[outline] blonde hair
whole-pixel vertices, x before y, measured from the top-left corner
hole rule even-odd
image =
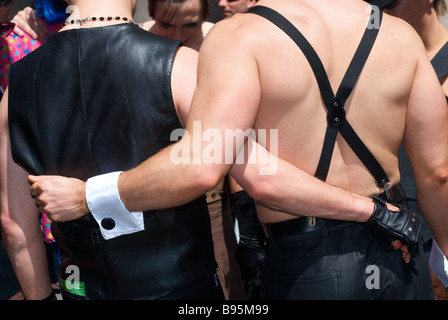
[[[447,12],[448,11],[446,2],[444,1],[446,0],[434,0],[434,7],[436,12],[438,16],[444,16]]]

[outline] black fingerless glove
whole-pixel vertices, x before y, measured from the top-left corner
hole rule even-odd
[[[408,252],[415,256],[418,254],[420,239],[420,233],[421,225],[418,216],[405,207],[404,206],[396,205],[400,209],[397,211],[393,211],[388,209],[385,202],[379,198],[373,197],[375,204],[375,208],[372,215],[364,225],[379,234],[394,240],[400,240],[403,244],[408,246]]]

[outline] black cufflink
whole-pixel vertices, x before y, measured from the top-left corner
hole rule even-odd
[[[111,218],[105,218],[101,220],[101,224],[102,228],[103,228],[107,230],[111,230],[115,228],[115,221]]]

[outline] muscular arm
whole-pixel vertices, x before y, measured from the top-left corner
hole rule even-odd
[[[263,164],[258,161],[251,161],[247,160],[242,164],[234,164],[230,172],[240,184],[257,203],[257,209],[260,220],[265,223],[303,216],[310,216],[322,218],[361,222],[367,221],[373,212],[374,205],[372,199],[350,192],[338,187],[333,186],[314,177],[287,162],[277,158],[271,154],[267,153],[266,162]],[[266,152],[265,148],[253,140],[248,140],[249,149],[244,151],[254,157],[258,154]],[[270,174],[260,174],[265,167],[278,167]],[[267,208],[270,212],[265,214]]]
[[[123,173],[119,178],[118,187],[121,199],[130,211],[150,210],[180,205],[201,195],[212,188],[231,168],[236,151],[242,146],[225,140],[226,132],[233,133],[237,131],[252,128],[258,112],[261,96],[258,68],[254,53],[247,46],[245,38],[238,39],[230,32],[225,32],[219,24],[214,27],[201,48],[198,72],[198,80],[190,112],[186,126],[187,133],[182,140],[170,147],[163,150],[132,170]],[[308,205],[315,209],[307,213],[318,216],[325,212],[345,214],[337,217],[345,220],[360,219],[365,221],[374,209],[371,200],[331,186],[318,180],[286,162],[281,161],[277,174],[268,179],[250,174],[248,170],[233,173],[240,183],[247,188],[250,194],[258,200],[278,209],[297,214],[297,204],[304,202],[300,209]],[[177,104],[183,99],[176,99],[176,95],[188,82],[184,54],[179,51],[173,70],[173,95]],[[46,178],[42,177],[41,182],[33,187],[36,195],[50,188],[56,182],[42,184]],[[60,198],[61,190],[71,190],[66,194],[73,197],[73,187],[62,188],[59,184],[52,190],[56,195],[52,199]],[[289,193],[267,194],[264,190],[279,191],[286,183],[290,184]],[[187,154],[184,163],[174,164],[173,158],[180,153]],[[220,157],[210,160],[210,156],[217,156],[209,150],[214,143],[221,152]],[[45,205],[51,197],[48,192],[43,192],[40,198]],[[54,201],[50,205],[43,206],[42,210],[52,213]],[[77,195],[80,204],[84,199],[85,194],[81,193]],[[322,193],[328,195],[327,201],[320,201]],[[178,112],[181,117],[187,112],[178,107]],[[213,139],[206,140],[206,134]],[[73,180],[67,182],[73,184]]]
[[[9,142],[7,107],[8,95],[7,90],[0,104],[0,170],[2,234],[11,263],[26,299],[43,299],[50,295],[51,288],[43,239],[39,221],[39,213],[29,192],[29,185],[27,179],[27,173],[12,160]]]
[[[410,159],[414,169],[418,201],[421,210],[432,231],[435,239],[444,254],[448,255],[448,211],[448,109],[443,92],[434,73],[430,71],[431,65],[423,58],[417,67],[414,85],[409,100],[406,119],[406,125],[403,145]]]
[[[204,113],[209,114],[214,113],[219,104],[214,104],[214,100],[210,98],[217,87],[221,86],[218,75],[214,69],[219,67],[209,61],[214,53],[210,53],[206,50],[206,54],[199,59],[198,76],[196,83],[196,67],[187,56],[192,53],[179,51],[173,67],[172,83],[173,95],[179,115],[185,124],[186,133],[179,142],[163,150],[134,169],[123,173],[120,177],[118,184],[120,196],[126,207],[131,211],[136,211],[136,208],[143,208],[147,210],[170,207],[186,203],[202,195],[216,185],[220,178],[226,174],[232,163],[228,164],[206,163],[202,156],[203,148],[208,142],[201,143],[201,137],[204,131],[211,128],[221,131],[221,127],[217,127],[201,117]],[[207,107],[201,105],[201,100],[208,100]],[[179,156],[184,156],[183,161],[179,161]],[[197,112],[190,112],[196,108]]]

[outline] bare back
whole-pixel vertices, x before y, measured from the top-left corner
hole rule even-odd
[[[278,129],[278,156],[314,176],[322,149],[326,127],[326,112],[315,77],[309,63],[300,49],[283,31],[267,20],[254,14],[235,15],[224,28],[235,28],[234,38],[231,42],[238,53],[240,44],[245,47],[245,55],[253,55],[258,73],[259,87],[253,82],[253,90],[259,90],[260,95],[258,109],[253,124],[255,129]],[[345,104],[347,119],[387,173],[392,184],[399,183],[397,152],[404,136],[407,105],[413,86],[415,76],[419,63],[428,63],[422,43],[411,27],[396,18],[385,15],[376,42],[354,89]],[[336,92],[365,31],[371,13],[370,6],[363,1],[311,1],[291,1],[262,0],[257,3],[269,7],[280,13],[296,26],[314,48],[323,63],[334,92]],[[328,176],[326,182],[368,197],[381,191],[372,176],[340,135],[338,135]],[[258,102],[247,90],[245,96],[249,95],[245,105],[250,116],[252,104]],[[242,75],[246,88],[250,88],[250,76]],[[233,59],[244,61],[241,53]],[[244,109],[244,102],[239,100],[240,107]],[[267,149],[272,141],[266,141]],[[251,69],[250,65],[246,70],[246,75]],[[252,63],[249,57],[245,64]]]
[[[322,147],[326,128],[326,111],[322,101],[315,77],[308,62],[302,53],[292,41],[277,28],[265,21],[258,21],[266,25],[272,38],[267,41],[275,49],[275,54],[270,53],[266,47],[258,57],[261,79],[270,79],[262,83],[263,98],[256,126],[262,128],[274,125],[279,129],[279,156],[312,174],[315,172]],[[387,56],[392,40],[387,38],[387,29],[398,23],[386,17],[379,35],[355,88],[345,104],[348,120],[385,169],[393,182],[398,182],[397,162],[396,151],[400,145],[404,130],[406,105],[411,88],[417,60],[405,47],[405,43],[395,45],[404,49]],[[334,92],[336,92],[365,30],[370,14],[369,7],[358,0],[359,5],[353,7],[358,11],[352,15],[350,20],[346,19],[346,9],[334,3],[334,8],[322,10],[307,7],[302,4],[300,10],[290,11],[284,14],[305,36],[317,52],[324,65]],[[338,137],[327,181],[340,187],[366,195],[370,195],[379,191],[373,178],[342,138]],[[332,14],[324,15],[319,12],[327,12]],[[283,6],[277,9],[283,11]]]

